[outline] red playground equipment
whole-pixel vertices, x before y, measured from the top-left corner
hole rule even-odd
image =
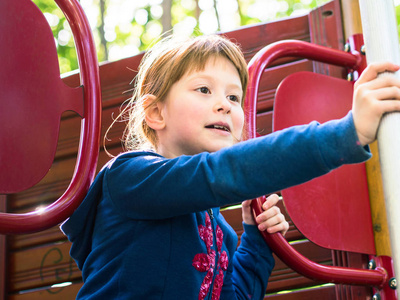
[[[2,69],[0,95],[0,164],[0,300],[49,299],[73,299],[82,285],[80,271],[68,254],[70,245],[57,226],[75,210],[83,199],[97,171],[109,159],[100,146],[100,140],[112,121],[112,115],[129,96],[124,95],[134,74],[128,70],[138,68],[142,54],[115,62],[98,65],[92,34],[84,12],[77,0],[55,0],[67,18],[74,35],[80,68],[79,73],[60,79],[57,55],[51,30],[42,13],[31,0],[2,0],[0,4],[0,26],[2,45],[0,52]],[[379,164],[376,159],[365,164],[348,165],[317,179],[281,192],[291,227],[285,239],[279,234],[262,234],[276,255],[276,264],[264,299],[372,299],[393,300],[398,299],[393,261],[389,246],[385,212],[377,209],[377,194],[382,194],[379,176]],[[351,108],[353,83],[366,66],[366,58],[362,50],[364,36],[354,23],[345,25],[348,15],[353,21],[358,13],[354,1],[334,0],[304,16],[243,28],[223,34],[241,44],[249,65],[250,81],[245,105],[248,128],[251,138],[294,125],[308,123],[313,120],[322,122],[344,116]],[[110,141],[107,147],[111,152],[119,153],[123,124],[116,123],[108,135]],[[230,207],[221,211],[238,234],[242,233],[240,208]],[[260,213],[264,197],[253,200],[252,206],[256,214]]]

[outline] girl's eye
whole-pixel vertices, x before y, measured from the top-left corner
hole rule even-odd
[[[201,87],[196,90],[204,94],[210,94],[210,92],[209,88],[205,87]]]
[[[229,95],[228,98],[230,101],[236,102],[240,102],[240,98],[238,96],[234,95]]]

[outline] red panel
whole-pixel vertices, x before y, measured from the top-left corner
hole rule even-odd
[[[366,174],[364,164],[356,164],[343,166],[323,176],[303,184],[281,191],[286,207],[293,221],[301,232],[308,238],[320,246],[332,249],[369,254],[375,254],[375,249]],[[347,81],[309,72],[300,72],[291,75],[284,79],[279,86],[276,94],[274,116],[274,130],[278,130],[295,125],[306,124],[314,120],[322,123],[332,119],[338,119],[346,115],[351,108],[352,100],[353,84]]]
[[[268,46],[259,51],[249,63],[249,83],[245,105],[248,130],[250,138],[256,137],[255,124],[256,99],[260,78],[265,68],[271,65],[273,61],[283,57],[293,56],[306,58],[337,65],[345,66],[352,69],[356,69],[361,63],[361,56],[357,53],[351,54],[329,48],[297,41],[282,41]],[[264,239],[281,260],[296,271],[305,276],[317,280],[321,280],[327,282],[362,285],[373,285],[381,287],[387,280],[387,273],[383,270],[379,268],[375,270],[369,270],[326,266],[318,264],[306,258],[292,248],[280,233],[270,235],[265,232],[261,232]],[[262,204],[265,200],[265,197],[260,197],[252,201],[252,208],[257,216],[262,212]]]
[[[0,1],[0,24],[2,45],[0,49],[0,64],[2,68],[0,75],[0,160],[1,164],[0,183],[0,194],[15,193],[26,189],[34,185],[41,180],[51,167],[56,149],[60,122],[61,112],[68,110],[74,110],[83,116],[83,90],[69,88],[60,79],[58,60],[54,39],[50,28],[46,20],[36,6],[30,1]]]
[[[83,110],[84,114],[82,122],[79,149],[75,170],[70,184],[64,194],[52,204],[42,210],[21,214],[14,214],[0,213],[0,233],[5,234],[34,232],[46,229],[58,224],[70,216],[83,200],[95,175],[98,156],[101,124],[101,95],[98,62],[91,29],[82,8],[77,0],[55,0],[65,15],[73,33],[79,61],[81,83],[84,87],[83,91],[85,100]],[[7,27],[6,33],[11,30],[19,42],[13,44],[16,48],[15,53],[20,55],[14,57],[14,51],[2,52],[0,56],[5,56],[16,60],[22,67],[24,63],[30,77],[16,78],[19,83],[14,93],[25,90],[27,82],[33,78],[42,78],[33,85],[38,90],[47,85],[47,81],[53,82],[60,90],[44,98],[49,102],[43,106],[26,104],[33,110],[31,112],[25,111],[25,118],[19,120],[24,122],[23,130],[29,130],[37,123],[48,123],[39,128],[52,131],[52,126],[58,126],[56,121],[48,122],[47,118],[54,117],[39,113],[39,107],[48,110],[47,106],[59,108],[48,109],[50,113],[58,114],[55,118],[59,119],[60,112],[66,109],[72,109],[82,113],[82,105],[80,93],[70,91],[68,101],[63,97],[59,106],[53,103],[59,95],[63,96],[64,92],[68,90],[61,82],[56,80],[58,70],[53,38],[49,34],[49,29],[44,18],[39,16],[39,11],[30,0],[0,1],[0,20],[6,19],[5,24],[1,23],[0,29],[14,19],[19,21],[12,26],[24,28],[23,30],[14,32],[17,28]],[[25,152],[19,155],[18,159],[24,159],[28,157],[34,161],[39,159],[31,154],[38,143],[45,145],[49,142],[43,132],[35,132],[40,134],[39,138],[30,140],[30,144],[12,145],[18,147],[6,153],[12,153],[22,148]],[[23,108],[25,104],[13,109],[14,102],[6,101],[10,96],[0,98],[3,108],[11,108],[11,113]],[[27,61],[21,53],[26,53],[38,46],[40,51],[34,52],[36,56]],[[17,44],[27,37],[32,42],[21,49]],[[9,138],[21,134],[8,126],[8,131],[13,131]],[[29,115],[34,109],[38,120],[31,120]],[[51,74],[50,79],[42,74],[35,74],[39,70]],[[30,31],[29,26],[35,27],[39,21],[39,31]],[[7,44],[14,37],[6,34]],[[1,144],[1,151],[7,148],[7,144]],[[44,100],[43,94],[39,94],[40,101]],[[23,35],[25,30],[33,36]],[[23,99],[29,102],[28,94]],[[16,173],[25,172],[17,169]],[[35,11],[27,13],[28,9]],[[1,73],[8,75],[9,71]],[[52,139],[57,134],[51,134]],[[2,157],[2,162],[8,157]],[[35,63],[36,58],[40,63]]]

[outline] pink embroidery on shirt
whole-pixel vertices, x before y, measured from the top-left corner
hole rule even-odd
[[[216,252],[212,249],[213,243],[213,232],[209,215],[206,214],[205,226],[200,224],[198,227],[200,237],[204,242],[207,249],[207,254],[203,253],[196,254],[193,260],[192,265],[200,272],[207,272],[201,285],[198,299],[203,300],[209,292],[212,283],[214,272]],[[223,241],[223,233],[221,228],[217,225],[216,230],[216,239],[219,258],[217,264],[217,274],[215,277],[212,293],[212,300],[219,300],[223,284],[224,273],[227,269],[229,263],[226,251],[221,252]]]

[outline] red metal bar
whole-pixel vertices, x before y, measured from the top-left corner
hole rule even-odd
[[[386,270],[388,274],[388,280],[395,280],[395,278],[393,262],[392,258],[388,256],[377,256],[379,257],[370,256],[370,260],[375,261],[375,265]],[[383,288],[379,289],[373,288],[374,294],[375,294],[379,295],[381,300],[394,300],[398,299],[397,296],[397,292],[395,288],[390,286],[389,284],[385,284]]]
[[[0,234],[18,234],[35,232],[49,228],[58,224],[70,216],[79,205],[85,196],[95,175],[99,151],[101,128],[101,95],[99,71],[96,51],[91,29],[88,21],[81,6],[77,0],[55,0],[65,15],[69,23],[74,35],[81,75],[81,83],[84,87],[84,96],[85,100],[84,109],[84,117],[82,121],[80,143],[76,166],[70,185],[62,196],[53,203],[42,210],[21,214],[16,214],[0,213]]]
[[[283,57],[299,57],[345,67],[356,70],[362,63],[362,59],[359,53],[349,53],[321,46],[300,41],[294,41],[288,40],[274,43],[260,50],[249,63],[249,85],[247,91],[247,98],[245,106],[248,130],[250,139],[256,137],[256,105],[260,79],[265,69],[269,66],[276,60]],[[285,240],[281,234],[270,234],[262,232],[264,239],[278,257],[295,271],[311,279],[334,283],[361,285],[367,285],[381,287],[388,281],[388,276],[386,272],[383,268],[378,268],[374,270],[369,270],[348,268],[320,265],[308,259],[299,253]],[[261,197],[252,201],[252,208],[257,216],[262,212],[262,204],[265,200],[265,197]]]
[[[296,40],[287,40],[270,44],[259,51],[251,60],[248,65],[249,73],[249,83],[247,91],[247,100],[245,103],[245,110],[247,113],[247,131],[251,134],[251,138],[255,138],[256,126],[256,102],[260,78],[266,68],[270,66],[275,61],[280,58],[287,57],[296,57],[314,60],[340,66],[346,67],[350,69],[357,69],[362,60],[361,55],[356,52],[352,54],[338,50],[325,47],[318,45]]]
[[[374,270],[368,270],[321,265],[314,262],[305,257],[295,250],[285,239],[280,233],[274,234],[269,234],[265,232],[261,232],[265,241],[266,241],[276,255],[285,263],[294,270],[302,275],[312,279],[332,283],[336,283],[358,285],[364,285],[382,287],[388,280],[388,276],[384,268],[378,268]],[[258,198],[252,202],[252,207],[257,216],[259,214],[263,211],[261,206],[264,201],[260,198]]]

